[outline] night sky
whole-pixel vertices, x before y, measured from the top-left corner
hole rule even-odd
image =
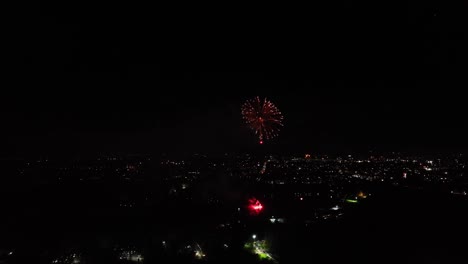
[[[279,137],[263,146],[266,150],[278,153],[339,153],[377,151],[448,152],[467,152],[468,125],[463,93],[467,86],[467,6],[463,1],[381,3],[344,1],[328,6],[289,7],[275,6],[189,6],[179,7],[145,6],[128,3],[124,6],[112,5],[37,4],[23,7],[11,22],[11,64],[6,72],[6,86],[1,105],[0,153],[1,157],[89,155],[116,153],[125,154],[145,154],[201,152],[212,153],[255,151],[258,147],[255,136],[242,124],[239,106],[247,99],[257,95],[268,98],[278,106],[285,116],[285,126]]]

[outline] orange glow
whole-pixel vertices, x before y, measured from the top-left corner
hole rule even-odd
[[[367,196],[364,192],[360,191],[357,196],[360,198],[367,198]]]

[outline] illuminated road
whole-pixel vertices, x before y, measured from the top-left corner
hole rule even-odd
[[[270,253],[267,252],[265,248],[264,241],[254,241],[253,245],[254,251],[254,253],[258,255],[261,259],[267,259],[276,262],[276,260],[272,257]]]

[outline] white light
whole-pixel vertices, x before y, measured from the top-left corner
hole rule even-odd
[[[256,234],[253,234],[252,237],[254,239],[256,239],[257,235],[256,237]]]
[[[12,251],[8,253],[8,255],[12,255],[14,253]]]

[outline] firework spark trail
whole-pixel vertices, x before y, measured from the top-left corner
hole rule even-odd
[[[248,100],[243,104],[242,109],[242,114],[245,121],[253,131],[254,130],[259,139],[259,143],[262,144],[264,140],[268,140],[277,136],[280,129],[283,125],[282,123],[283,117],[281,113],[277,107],[271,102],[266,99],[261,100],[258,96],[254,98],[249,100]]]

